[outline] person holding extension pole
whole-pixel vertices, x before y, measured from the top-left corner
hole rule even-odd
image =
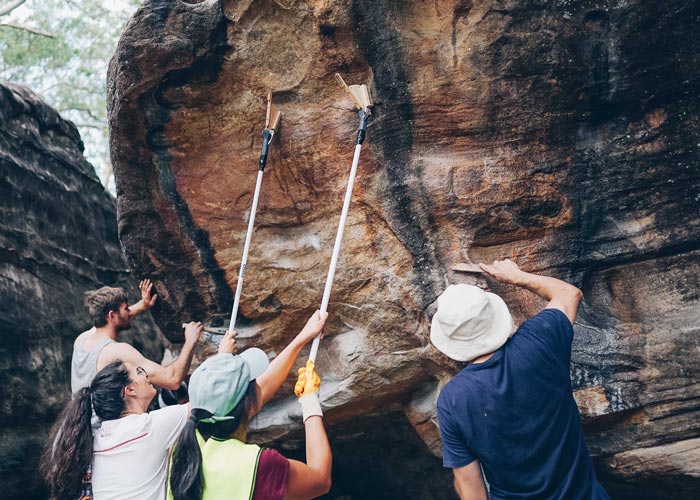
[[[508,308],[500,297],[474,286],[462,284],[449,286],[438,298],[438,309],[431,324],[431,343],[451,359],[470,363],[441,390],[437,404],[438,420],[442,442],[444,467],[453,468],[455,489],[462,500],[517,499],[605,500],[609,498],[597,478],[584,440],[578,409],[573,397],[569,373],[574,322],[582,295],[578,288],[557,279],[524,272],[511,259],[480,265],[481,269],[499,282],[523,287],[548,301],[544,309],[515,330]],[[488,493],[481,471],[491,489]]]
[[[156,392],[145,369],[141,366],[119,360],[109,364],[98,372],[89,385],[77,391],[61,413],[47,442],[40,464],[40,471],[48,486],[50,500],[74,499],[79,497],[85,472],[92,466],[92,487],[95,500],[164,500],[166,496],[166,484],[169,450],[190,418],[190,404],[176,405],[149,412],[148,407]],[[248,349],[239,356],[230,355],[235,349],[235,332],[228,334],[216,358],[224,357],[235,360],[241,367],[241,373],[256,381],[251,385],[261,405],[268,401],[284,381],[303,347],[321,332],[326,318],[317,311],[290,344],[268,365],[266,354],[257,348]],[[93,431],[92,422],[93,411],[101,421],[100,427]],[[302,470],[302,481],[316,478],[310,471]],[[311,400],[311,406],[304,411],[319,415]],[[290,469],[290,481],[299,472],[297,467]],[[320,440],[310,445],[321,449],[324,443]],[[228,387],[229,381],[223,381],[223,387]],[[245,416],[252,416],[252,411]]]
[[[331,483],[331,451],[323,423],[321,408],[317,393],[321,382],[313,367],[300,368],[295,391],[301,405],[306,435],[307,463],[286,459],[276,451],[245,443],[248,422],[274,394],[282,383],[301,347],[314,337],[307,334],[299,336],[259,377],[256,385],[254,369],[238,356],[232,354],[235,350],[235,336],[228,332],[220,343],[219,354],[206,360],[193,374],[190,380],[189,391],[192,414],[174,447],[168,487],[168,498],[175,500],[261,500],[308,499],[328,493]],[[328,314],[317,311],[309,321],[320,332]],[[296,353],[280,360],[290,348]],[[273,369],[276,364],[283,367]]]

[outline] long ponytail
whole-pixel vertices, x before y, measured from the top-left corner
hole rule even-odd
[[[53,427],[41,459],[40,471],[49,487],[49,500],[55,500],[79,497],[83,478],[91,463],[93,451],[93,437],[92,422],[93,406],[97,416],[104,420],[112,420],[120,417],[125,407],[123,396],[123,390],[131,381],[125,366],[121,361],[115,361],[98,372],[89,387],[83,388],[76,392],[61,413]]]
[[[77,498],[81,487],[83,477],[91,461],[92,456],[93,440],[91,425],[91,402],[90,389],[86,387],[77,392],[61,413],[53,428],[41,459],[40,470],[49,487],[49,500],[57,500],[67,498]]]
[[[200,409],[193,409],[190,417],[184,427],[174,446],[172,457],[172,464],[169,481],[174,500],[201,500],[204,488],[204,480],[202,468],[202,455],[195,433],[198,419],[210,417],[212,414]]]

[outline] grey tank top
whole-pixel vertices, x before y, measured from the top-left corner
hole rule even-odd
[[[73,351],[71,367],[71,392],[75,393],[81,389],[90,385],[97,372],[97,363],[99,355],[106,346],[114,341],[111,339],[101,339],[89,350],[84,350],[83,345],[87,337],[74,347]]]

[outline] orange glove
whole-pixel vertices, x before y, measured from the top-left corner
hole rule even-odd
[[[294,391],[296,396],[301,397],[318,391],[320,386],[321,380],[314,368],[314,362],[309,359],[305,367],[299,368],[298,373],[298,379],[295,385]]]

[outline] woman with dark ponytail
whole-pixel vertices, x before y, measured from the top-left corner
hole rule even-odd
[[[226,335],[219,346],[219,354],[208,359],[193,372],[189,385],[191,415],[174,446],[168,486],[168,498],[176,500],[259,500],[310,499],[328,492],[331,484],[331,452],[322,419],[322,413],[317,393],[320,383],[311,363],[300,370],[295,392],[299,396],[306,433],[307,463],[286,459],[276,451],[245,443],[249,419],[275,394],[285,379],[304,345],[321,333],[327,315],[316,311],[299,334],[269,365],[265,354],[258,349],[249,349],[240,355],[231,355],[235,350],[235,332]]]
[[[104,420],[111,420],[119,418],[124,410],[125,403],[122,397],[124,388],[131,382],[126,366],[119,360],[107,366],[97,374],[90,385],[79,390],[61,413],[53,429],[41,462],[41,471],[49,486],[51,499],[78,498],[85,472],[91,464],[93,452],[92,414],[93,406],[98,417]]]
[[[80,498],[83,479],[88,468],[92,465],[92,491],[94,500],[133,499],[164,500],[168,451],[189,417],[189,405],[177,405],[147,413],[147,409],[156,392],[144,369],[121,361],[115,361],[98,372],[89,386],[81,389],[76,393],[58,418],[44,452],[40,469],[48,485],[51,500],[73,500]],[[102,422],[96,431],[92,424],[93,412]]]

